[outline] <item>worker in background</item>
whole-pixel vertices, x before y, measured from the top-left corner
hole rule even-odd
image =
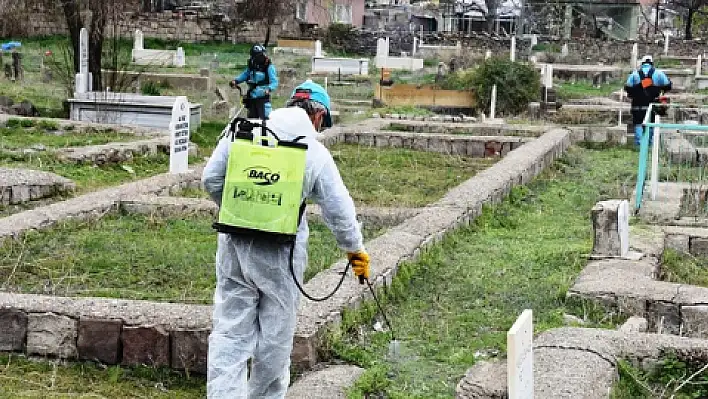
[[[248,111],[247,118],[252,119],[267,119],[272,109],[271,100],[271,94],[278,88],[278,79],[276,70],[269,57],[267,56],[265,47],[258,45],[254,45],[250,51],[250,57],[247,68],[229,84],[233,87],[244,82],[248,85],[248,90],[244,99],[244,104]]]
[[[307,242],[309,233],[306,218],[302,218],[297,231],[294,250],[291,244],[284,244],[244,235],[218,234],[216,265],[217,280],[214,298],[213,327],[209,340],[207,390],[208,398],[283,398],[289,385],[289,368],[300,293],[293,279],[292,273],[301,281],[307,264]],[[302,200],[311,199],[321,207],[324,221],[335,236],[339,247],[346,252],[356,277],[369,277],[369,256],[365,251],[353,201],[327,148],[316,139],[318,132],[332,125],[329,94],[320,86],[308,80],[296,88],[286,107],[272,112],[267,124],[281,140],[291,140],[304,136],[299,142],[307,144],[304,182],[302,192]],[[231,139],[226,134],[214,151],[204,170],[202,180],[212,199],[221,207]],[[293,258],[294,273],[290,272],[291,249]],[[247,363],[252,358],[249,379]]]
[[[644,131],[643,124],[649,104],[659,102],[659,97],[664,93],[670,91],[672,87],[672,83],[664,72],[655,68],[652,56],[647,55],[643,57],[639,68],[630,74],[624,88],[631,100],[631,111],[635,132],[635,145],[640,145]],[[650,129],[649,134],[650,134],[649,141],[651,145],[653,138],[653,129]],[[650,122],[655,122],[656,111],[651,114]]]

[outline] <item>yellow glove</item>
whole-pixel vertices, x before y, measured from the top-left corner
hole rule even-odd
[[[352,253],[351,252],[347,254],[348,259],[352,266],[353,273],[358,277],[361,284],[363,284],[365,279],[369,279],[370,267],[370,259],[368,255],[365,250],[360,251]]]

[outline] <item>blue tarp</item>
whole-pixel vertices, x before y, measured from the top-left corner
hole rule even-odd
[[[4,43],[0,46],[3,51],[9,51],[15,48],[20,47],[21,47],[21,43],[19,42],[6,42],[8,43]]]

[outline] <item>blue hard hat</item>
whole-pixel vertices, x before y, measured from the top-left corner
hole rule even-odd
[[[327,112],[323,123],[325,127],[332,127],[333,125],[331,114],[331,104],[330,97],[325,89],[320,85],[309,80],[307,80],[295,88],[290,98],[302,98],[305,94],[307,99],[318,102],[326,108]]]

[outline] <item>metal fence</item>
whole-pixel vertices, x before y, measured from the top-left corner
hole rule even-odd
[[[635,197],[635,210],[639,210],[647,197],[653,201],[660,197],[661,191],[667,187],[666,183],[672,183],[684,192],[682,207],[682,214],[689,216],[708,216],[708,202],[705,197],[708,192],[708,106],[688,106],[679,104],[663,105],[670,107],[666,116],[656,116],[653,123],[650,116],[662,104],[650,104],[643,123],[644,132],[640,145],[639,159]],[[649,182],[648,187],[650,192],[644,193],[648,176]],[[648,161],[651,149],[651,165]],[[651,135],[653,139],[650,146]]]

